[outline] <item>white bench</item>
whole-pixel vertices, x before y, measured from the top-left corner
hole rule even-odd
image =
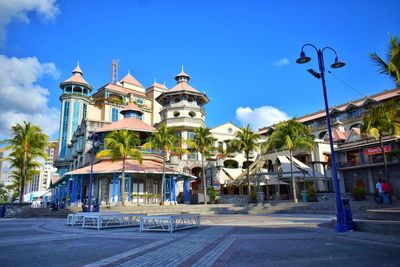
[[[199,227],[200,223],[200,214],[177,214],[175,215],[156,215],[142,216],[140,224],[140,232],[145,231],[166,231],[172,233],[173,231],[191,228],[195,227]]]
[[[81,213],[72,214],[68,214],[67,221],[67,225],[76,226],[76,225],[80,225],[80,227],[83,223],[83,218],[87,215],[100,215],[117,214],[121,214],[118,212],[79,212]]]
[[[82,228],[95,228],[99,230],[103,228],[128,227],[129,226],[139,226],[142,217],[147,215],[145,214],[124,214],[118,213],[120,214],[84,214],[82,221]]]

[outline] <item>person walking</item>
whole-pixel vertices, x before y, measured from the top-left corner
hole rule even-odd
[[[375,200],[377,204],[381,204],[383,201],[383,192],[381,184],[382,180],[382,179],[379,178],[378,181],[375,186],[376,186],[377,196]]]
[[[384,178],[381,183],[381,188],[383,192],[383,203],[384,205],[388,205],[389,203],[389,196],[390,190],[389,185]]]

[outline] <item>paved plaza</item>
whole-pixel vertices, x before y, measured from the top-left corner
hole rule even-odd
[[[176,232],[172,234],[161,232],[148,232],[140,233],[138,227],[96,230],[67,226],[66,219],[0,219],[0,266],[297,266],[400,266],[400,237],[358,232],[337,234],[329,226],[332,217],[323,215],[267,215],[262,216],[242,215],[201,216],[201,227]]]

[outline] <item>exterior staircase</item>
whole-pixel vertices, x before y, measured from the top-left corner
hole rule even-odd
[[[243,205],[227,204],[191,205],[183,204],[158,206],[160,205],[148,205],[114,206],[101,206],[99,211],[104,212],[138,213],[149,214],[176,214],[187,213],[205,215],[228,214],[252,214],[256,215],[267,214],[319,214],[336,215],[335,204],[329,201],[319,202],[304,202],[294,203],[291,201],[270,201],[259,204],[251,204]],[[77,213],[82,211],[80,207],[69,207],[69,208],[53,211],[49,208],[26,208],[7,217],[24,218],[46,217],[61,218],[66,218],[69,213]],[[351,201],[350,204],[354,218],[358,218],[367,219],[366,215],[367,211],[382,208],[371,201]]]
[[[71,213],[72,212],[68,209],[63,209],[55,211],[53,211],[49,208],[25,208],[19,212],[6,217],[21,218],[66,218],[69,213]]]

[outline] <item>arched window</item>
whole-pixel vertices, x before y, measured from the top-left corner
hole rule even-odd
[[[318,139],[323,139],[325,136],[327,132],[326,131],[322,131],[324,132],[319,133],[318,137],[320,138]]]

